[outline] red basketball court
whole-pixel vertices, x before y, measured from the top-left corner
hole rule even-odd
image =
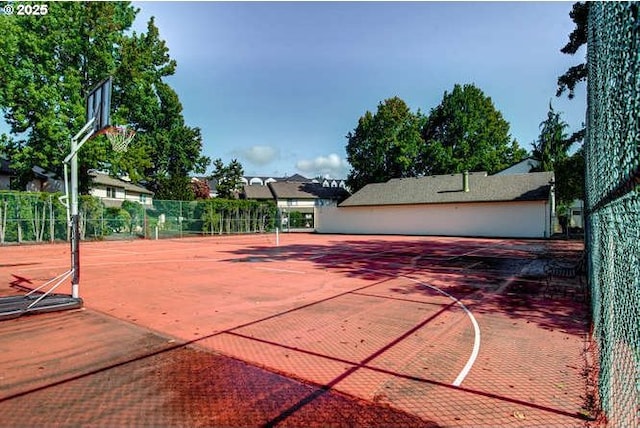
[[[151,241],[90,242],[81,244],[80,296],[84,299],[84,309],[18,318],[0,323],[0,411],[5,425],[38,425],[329,426],[582,426],[588,424],[592,386],[588,384],[588,304],[571,296],[543,296],[542,267],[551,259],[578,257],[581,242],[381,236],[345,236],[290,233],[276,237],[272,234]],[[0,247],[0,295],[18,294],[20,286],[33,287],[69,269],[69,245],[52,245]]]

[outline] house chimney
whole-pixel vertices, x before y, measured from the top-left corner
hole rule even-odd
[[[463,191],[465,192],[469,192],[469,175],[468,171],[464,171],[463,174]]]

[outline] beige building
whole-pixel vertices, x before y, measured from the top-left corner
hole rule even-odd
[[[338,205],[315,207],[316,229],[319,233],[427,235],[544,238],[551,236],[553,204],[553,173],[547,172],[490,176],[483,172],[430,176],[415,178],[392,179],[384,183],[369,184]]]
[[[93,179],[90,194],[101,199],[106,207],[120,207],[125,200],[139,203],[146,207],[153,206],[153,192],[120,178],[115,178],[103,173],[97,172],[91,172]]]

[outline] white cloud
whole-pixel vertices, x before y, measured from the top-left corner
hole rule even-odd
[[[267,165],[277,159],[279,155],[279,151],[275,148],[270,146],[264,145],[256,145],[246,149],[235,150],[233,153],[254,165],[261,166]]]
[[[324,177],[345,179],[349,170],[349,165],[346,160],[341,158],[338,154],[333,153],[326,156],[319,156],[311,160],[301,160],[296,163],[296,167],[301,173],[305,174],[309,177],[323,176]]]

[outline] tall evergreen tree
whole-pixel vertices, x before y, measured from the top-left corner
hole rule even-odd
[[[216,189],[217,197],[227,199],[235,199],[242,183],[241,179],[244,173],[243,167],[240,162],[234,159],[227,165],[224,164],[222,160],[219,158],[213,161],[214,166],[214,170],[210,178],[216,181]]]
[[[575,140],[566,134],[567,123],[562,120],[560,112],[556,112],[550,103],[547,117],[540,125],[541,130],[538,140],[534,143],[532,157],[541,163],[534,171],[554,171],[556,182],[556,197],[564,208],[569,207],[573,200],[583,198],[584,180],[584,161],[582,149],[577,150],[572,156],[568,154]]]
[[[568,138],[565,131],[568,127],[567,123],[562,120],[560,113],[555,112],[550,102],[546,120],[540,123],[541,132],[537,140],[533,145],[532,157],[540,162],[539,167],[535,170],[544,171],[554,171],[556,166],[568,157]]]

